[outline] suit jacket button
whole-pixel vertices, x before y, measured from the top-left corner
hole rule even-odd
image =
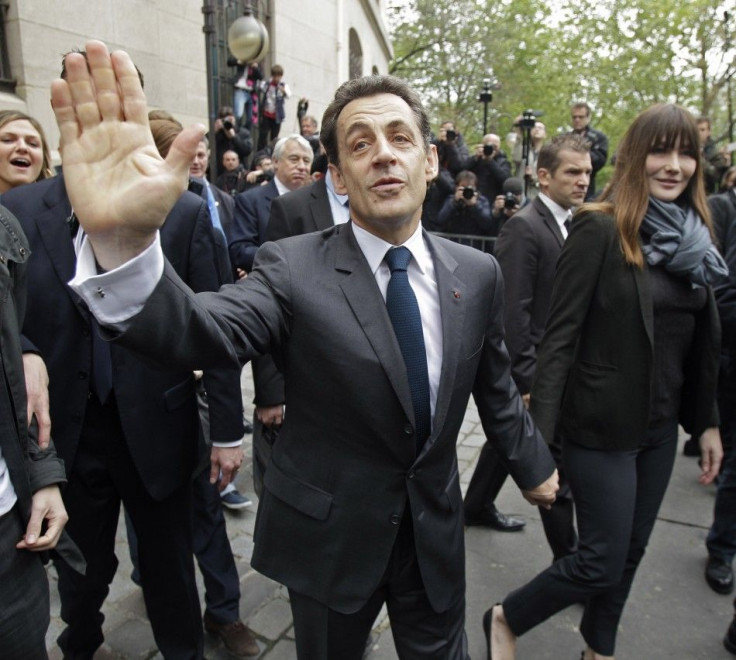
[[[407,478],[411,480],[412,479],[414,479],[415,475],[415,471],[413,470],[412,470],[407,474]]]
[[[84,380],[88,378],[88,374],[86,371],[80,370],[78,373],[78,377],[80,380]]]
[[[392,525],[399,525],[401,521],[401,516],[397,514],[392,514],[390,517],[390,521]]]
[[[413,434],[414,430],[411,424],[408,423],[404,428],[404,430],[405,434],[409,435]]]

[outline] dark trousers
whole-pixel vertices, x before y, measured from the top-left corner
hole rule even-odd
[[[560,482],[556,500],[550,509],[539,508],[541,518],[548,543],[553,553],[554,561],[574,552],[577,548],[577,536],[574,524],[574,504],[572,494],[561,461],[555,456],[558,467]],[[509,474],[491,443],[486,442],[482,449],[464,500],[464,509],[468,514],[476,516],[485,510],[495,510],[495,500]]]
[[[587,449],[569,442],[564,444],[563,459],[576,504],[579,541],[578,551],[556,562],[524,586],[511,593],[502,604],[511,630],[520,635],[568,606],[578,602],[586,603],[580,629],[584,639],[596,653],[613,656],[618,625],[637,568],[643,556],[671,475],[677,444],[677,426],[649,432],[646,440],[639,449],[632,451],[602,451]]]
[[[45,570],[39,554],[24,550],[18,550],[14,547],[21,539],[25,531],[16,507],[0,517],[0,656],[5,660],[34,660],[47,658],[45,636],[50,620],[49,588]]]
[[[467,639],[464,631],[465,605],[464,596],[447,611],[436,613],[429,604],[419,570],[410,519],[404,518],[386,572],[379,587],[359,611],[348,614],[340,613],[305,595],[289,589],[297,650],[298,660],[360,660],[363,656],[368,635],[382,605],[386,603],[397,653],[402,660],[468,660]]]
[[[721,421],[720,430],[725,452],[724,462],[719,475],[714,510],[713,523],[707,537],[706,544],[710,556],[730,564],[736,555],[736,360],[722,355],[719,378],[718,403]]]
[[[274,140],[278,137],[282,123],[278,123],[275,119],[264,116],[260,119],[258,144],[257,150],[259,151],[263,149],[269,142]]]
[[[209,469],[200,472],[193,481],[193,550],[204,582],[205,592],[206,613],[218,623],[225,624],[239,620],[240,588],[239,579],[227,533],[225,520],[217,486],[209,483]],[[140,576],[138,565],[138,542],[129,516],[126,510],[126,523],[131,560],[134,567],[134,575]]]
[[[70,519],[66,529],[87,560],[87,574],[79,575],[62,561],[57,561],[62,618],[67,625],[57,640],[66,658],[90,659],[103,641],[101,608],[118,565],[114,550],[121,500],[129,513],[139,540],[140,570],[146,608],[156,643],[166,659],[200,659],[203,652],[203,633],[192,556],[191,511],[191,487],[189,481],[167,498],[160,501],[150,498],[138,474],[127,447],[114,401],[102,406],[92,396],[87,406],[83,431],[75,460],[63,496]]]

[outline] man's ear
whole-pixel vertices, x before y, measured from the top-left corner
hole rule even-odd
[[[328,168],[331,173],[333,182],[333,186],[336,193],[340,195],[344,195],[348,194],[347,187],[346,189],[345,183],[338,167],[332,163],[328,163]]]
[[[539,168],[537,171],[537,176],[540,186],[540,188],[543,184],[546,188],[548,186],[551,178],[551,174],[549,170],[545,168]]]
[[[425,169],[425,178],[428,183],[435,179],[437,177],[439,168],[438,161],[438,156],[436,146],[431,143],[427,152],[427,157]]]

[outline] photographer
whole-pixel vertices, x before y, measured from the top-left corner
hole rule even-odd
[[[222,174],[216,178],[216,186],[228,194],[233,195],[242,190],[246,173],[245,169],[241,163],[237,153],[232,150],[228,150],[223,153],[222,164],[224,170]]]
[[[250,132],[237,124],[232,107],[228,106],[223,106],[218,113],[218,117],[215,121],[215,144],[217,163],[217,173],[210,173],[210,177],[216,177],[222,174],[224,170],[223,161],[224,152],[231,150],[237,153],[241,163],[245,163],[252,150],[252,143]]]
[[[478,183],[478,189],[487,199],[495,199],[502,191],[503,182],[511,176],[511,167],[506,155],[500,148],[500,139],[498,135],[492,134],[486,134],[483,139],[482,144],[477,146],[475,154],[467,163],[467,169],[475,173]]]
[[[453,121],[444,121],[440,127],[438,137],[434,142],[437,148],[439,164],[441,169],[446,169],[454,177],[464,168],[469,156],[468,150],[461,133],[456,130]]]
[[[273,179],[274,175],[274,167],[270,155],[266,152],[260,152],[254,157],[253,169],[247,173],[244,184],[239,191],[245,191],[255,187],[265,185]]]
[[[504,182],[503,187],[503,194],[497,196],[494,201],[491,216],[491,236],[497,236],[507,220],[513,216],[521,207],[527,205],[523,193],[524,184],[520,178],[511,177]]]
[[[438,223],[442,230],[450,233],[472,235],[489,235],[491,231],[491,211],[489,199],[477,191],[477,178],[475,174],[467,170],[463,170],[457,175],[455,193],[448,197],[438,215]]]
[[[515,170],[514,176],[522,180],[525,186],[525,194],[528,199],[533,199],[539,194],[539,183],[537,175],[537,160],[539,152],[546,140],[546,127],[541,121],[534,121],[532,127],[528,129],[528,153],[525,159],[523,153],[523,146],[525,130],[523,126],[524,117],[521,115],[516,118],[514,129],[518,137],[513,149],[513,158]],[[542,112],[527,111],[533,115]]]

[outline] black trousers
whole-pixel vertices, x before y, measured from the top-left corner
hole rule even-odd
[[[127,509],[139,540],[140,569],[146,608],[156,642],[164,657],[168,659],[200,659],[203,652],[203,633],[199,603],[194,575],[191,522],[191,487],[188,479],[180,489],[160,502],[149,496],[138,474],[127,447],[114,401],[103,406],[92,397],[88,403],[79,447],[63,495],[69,518],[66,529],[87,559],[87,573],[82,577],[60,560],[56,562],[61,602],[61,617],[67,625],[57,640],[66,658],[90,659],[103,641],[101,608],[118,565],[114,550],[121,500]]]
[[[47,658],[45,636],[50,620],[49,588],[46,573],[39,554],[24,550],[18,550],[14,547],[21,539],[25,531],[16,507],[0,517],[0,656],[5,660],[16,660],[43,659]]]
[[[508,595],[502,604],[507,621],[514,634],[520,635],[566,607],[578,602],[586,603],[580,629],[584,639],[596,653],[613,656],[618,625],[637,568],[643,556],[671,475],[677,444],[677,425],[667,427],[651,431],[640,447],[633,451],[601,451],[584,448],[571,442],[564,443],[563,460],[576,504],[579,541],[578,551],[556,562],[524,586]]]
[[[556,454],[555,458],[558,468],[560,482],[556,500],[550,509],[539,508],[545,534],[555,561],[577,550],[577,536],[574,524],[574,503],[563,465]],[[464,510],[469,514],[477,515],[486,510],[492,510],[496,507],[494,503],[508,475],[508,471],[491,443],[486,442],[482,449],[464,500]]]
[[[359,611],[347,614],[339,612],[305,595],[289,590],[294,626],[298,660],[361,660],[371,628],[384,603],[386,603],[397,653],[402,660],[469,660],[466,635],[464,630],[465,610],[464,594],[448,611],[436,613],[428,601],[418,566],[411,522],[405,516],[386,571],[379,587]]]

